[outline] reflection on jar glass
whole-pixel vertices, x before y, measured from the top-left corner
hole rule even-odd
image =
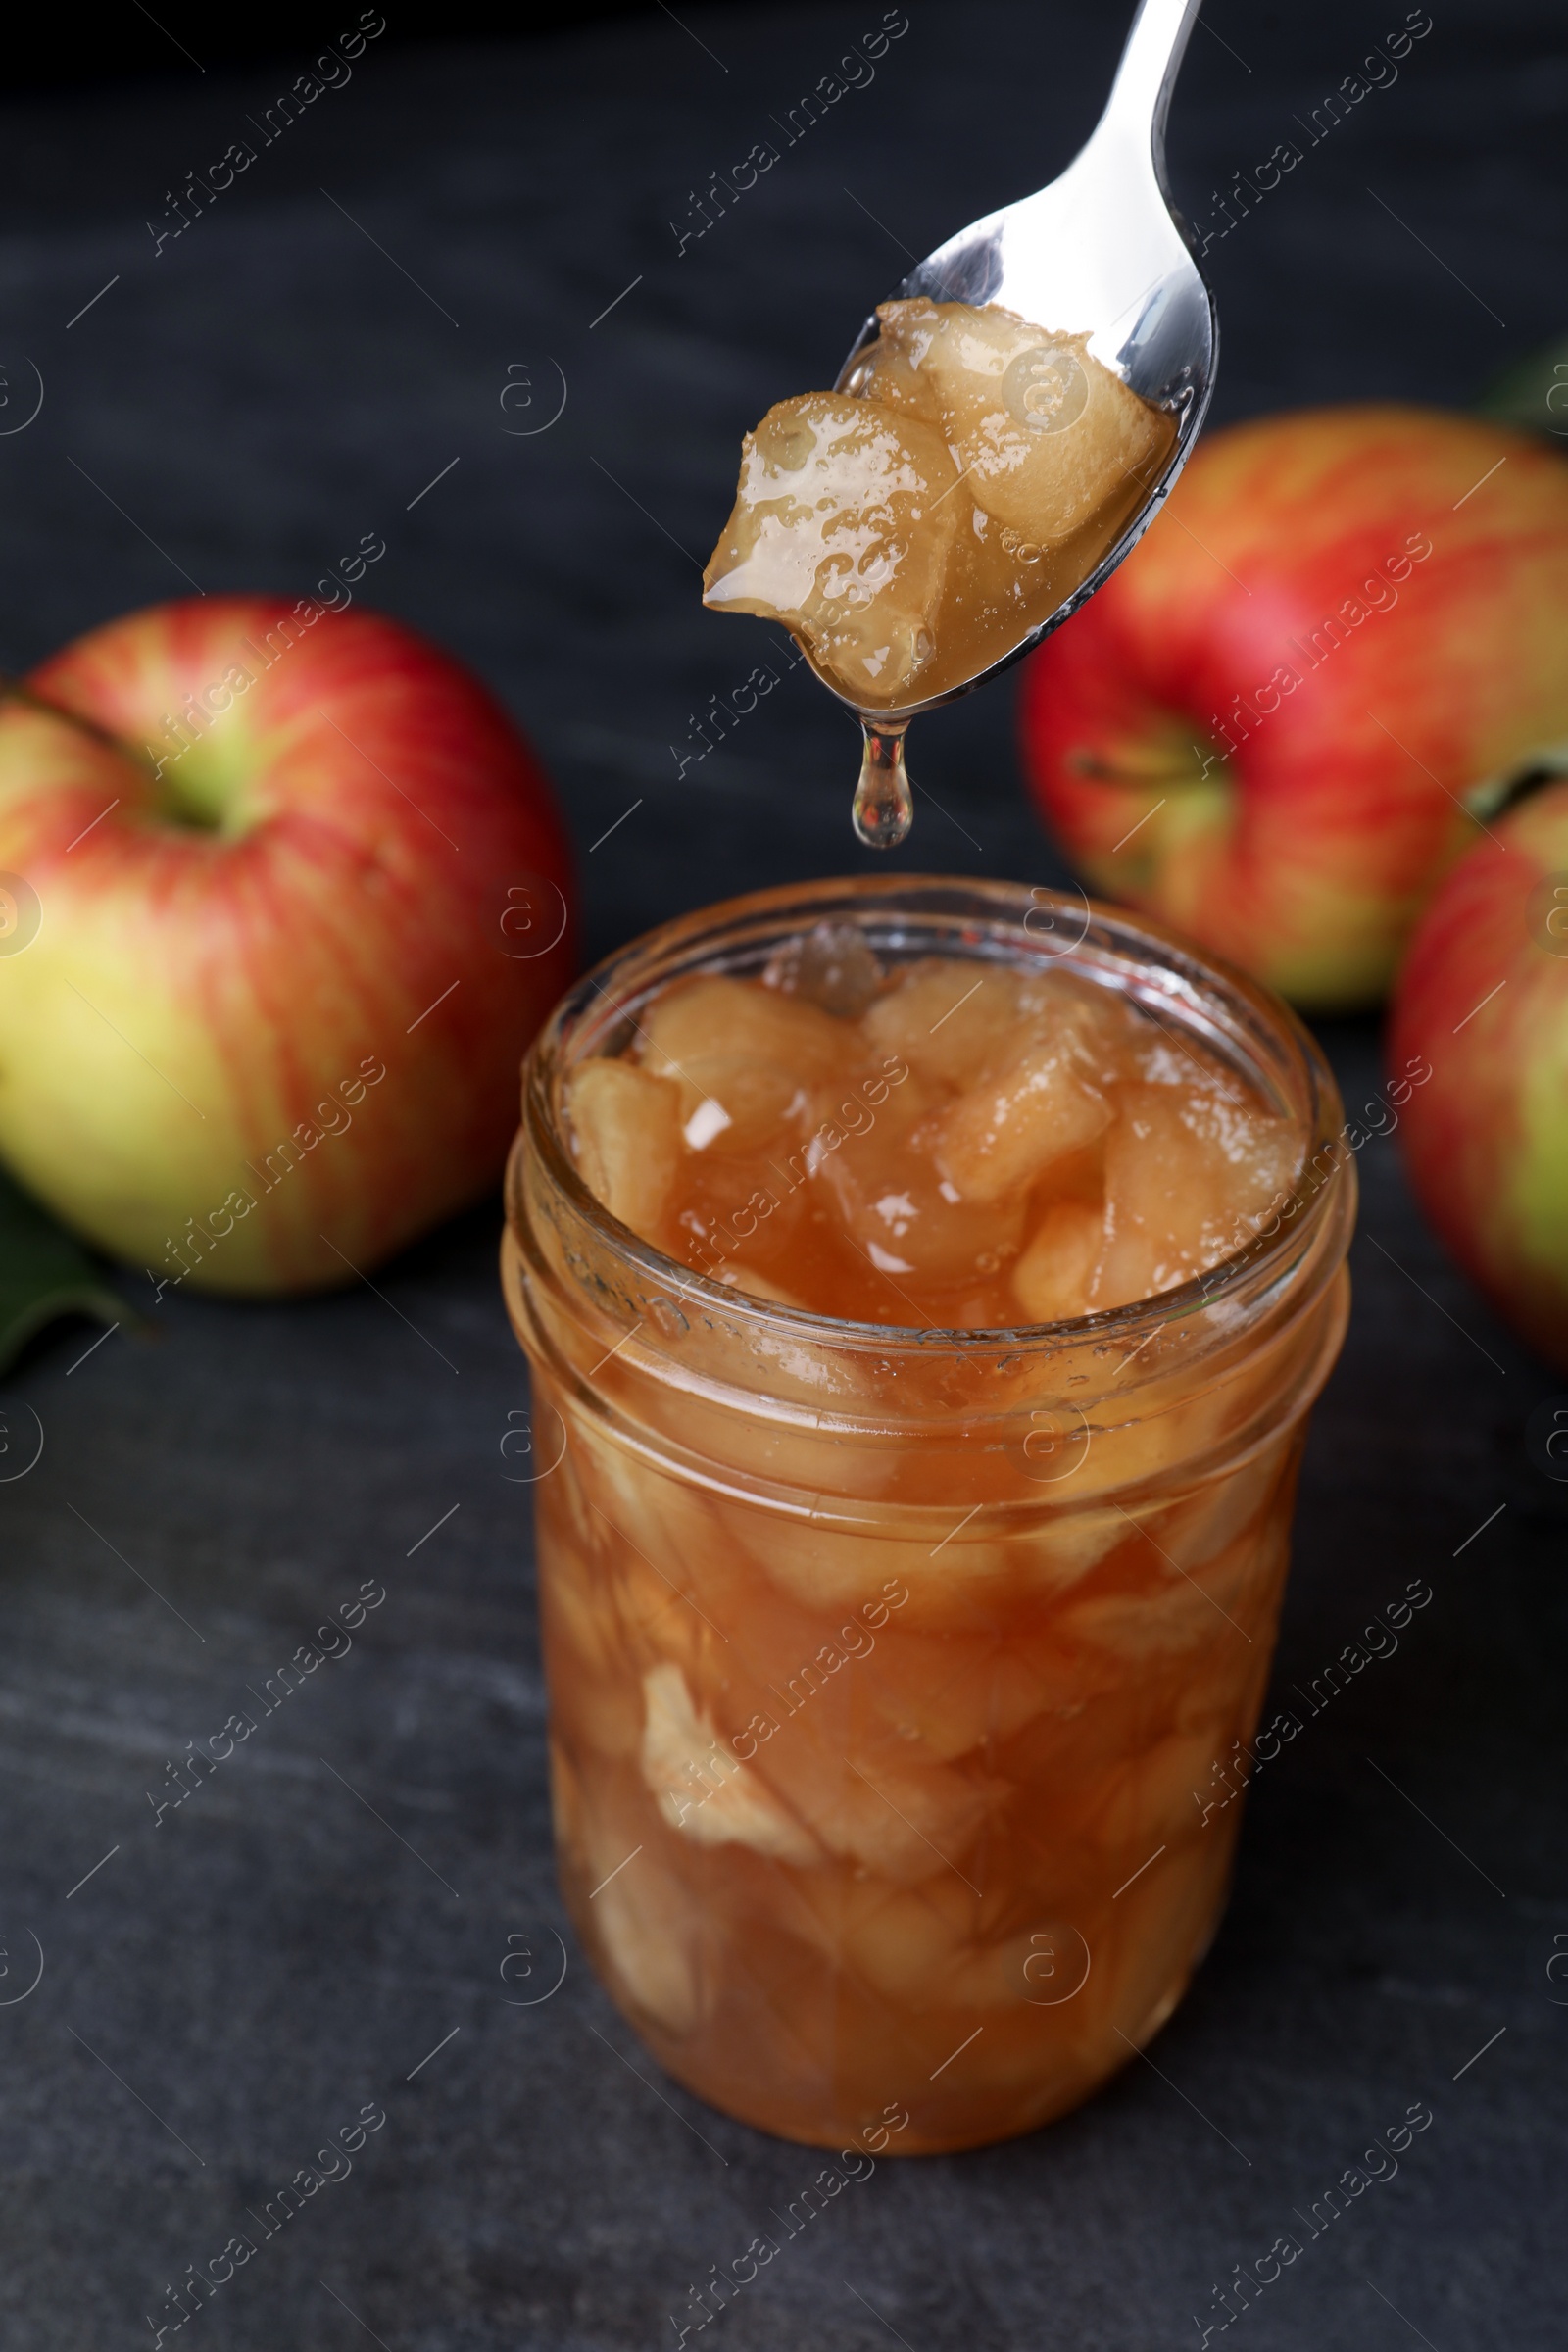
[[[1269,1671],[1304,1422],[1345,1332],[1354,1172],[1333,1149],[1341,1114],[1330,1073],[1293,1014],[1255,984],[1203,963],[1155,925],[1021,887],[898,878],[779,889],[687,917],[628,948],[571,990],[530,1054],[508,1188],[505,1295],[532,1369],[536,1424],[566,1432],[561,1460],[535,1488],[559,1868],[576,1931],[609,1989],[670,2074],[720,2108],[783,2136],[837,2148],[864,2144],[890,2112],[907,2115],[886,2153],[961,2148],[1022,2132],[1085,2099],[1168,2018],[1216,1929],[1242,1805],[1215,1802],[1216,1772],[1253,1733]],[[1199,1280],[1070,1322],[974,1331],[842,1321],[789,1304],[790,1253],[732,1284],[696,1274],[612,1217],[583,1182],[566,1134],[565,1091],[595,1057],[634,1056],[654,1003],[690,975],[776,973],[821,924],[858,927],[882,973],[932,956],[1062,974],[1144,1005],[1300,1132],[1305,1168],[1290,1211]],[[865,1001],[841,943],[832,961],[833,1003]]]

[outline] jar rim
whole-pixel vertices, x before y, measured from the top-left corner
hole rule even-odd
[[[902,873],[798,881],[713,903],[644,932],[601,959],[568,988],[534,1040],[523,1066],[523,1126],[550,1181],[593,1235],[665,1297],[818,1347],[887,1355],[905,1348],[964,1357],[1066,1349],[1152,1338],[1157,1329],[1271,1289],[1305,1256],[1343,1193],[1347,1161],[1339,1090],[1322,1051],[1294,1010],[1270,988],[1151,916],[1047,887],[972,878]],[[578,1173],[556,1106],[555,1080],[591,1054],[566,1052],[575,1039],[595,1042],[677,978],[735,968],[715,960],[721,950],[745,946],[760,967],[764,951],[826,920],[886,927],[899,916],[908,928],[897,940],[916,952],[941,953],[937,940],[918,947],[920,926],[950,929],[950,951],[986,960],[1088,972],[1102,986],[1112,970],[1147,1011],[1150,993],[1189,1012],[1188,1026],[1235,1061],[1245,1033],[1273,1050],[1278,1078],[1293,1078],[1305,1139],[1300,1174],[1267,1230],[1181,1286],[1073,1319],[1004,1326],[958,1327],[864,1322],[761,1298],[684,1265],[612,1216]],[[1134,990],[1133,976],[1163,975],[1162,987]],[[1204,1023],[1191,1017],[1200,1005],[1212,1016]]]

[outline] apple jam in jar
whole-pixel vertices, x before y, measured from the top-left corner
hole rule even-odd
[[[532,1049],[508,1187],[505,1294],[532,1369],[535,1491],[559,1866],[575,1927],[610,1991],[669,2073],[722,2110],[793,2140],[906,2153],[960,2148],[1022,2132],[1083,2100],[1159,2029],[1216,1929],[1242,1808],[1214,1802],[1222,1768],[1254,1731],[1269,1672],[1305,1418],[1343,1341],[1354,1194],[1331,1074],[1284,1004],[1144,919],[1015,886],[899,877],[788,887],[690,915],[630,946],[573,987]]]

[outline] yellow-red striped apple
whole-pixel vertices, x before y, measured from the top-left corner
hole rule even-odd
[[[1424,1055],[1434,1074],[1405,1103],[1399,1132],[1410,1180],[1431,1221],[1477,1285],[1542,1355],[1568,1371],[1568,787],[1565,780],[1531,793],[1498,818],[1442,885],[1417,928],[1394,994],[1389,1042],[1393,1067],[1411,1055]]]
[[[1568,737],[1568,466],[1551,448],[1489,423],[1412,407],[1365,405],[1282,415],[1214,433],[1200,446],[1157,521],[1131,558],[1025,667],[1021,705],[1023,758],[1042,814],[1094,888],[1163,917],[1307,1006],[1333,1010],[1381,997],[1421,908],[1510,774]]]
[[[156,1279],[241,1294],[313,1289],[351,1279],[495,1181],[515,1124],[518,1057],[570,971],[569,865],[564,832],[541,767],[494,697],[443,652],[386,617],[270,598],[212,595],[139,612],[88,633],[0,699],[0,1156],[65,1222]]]

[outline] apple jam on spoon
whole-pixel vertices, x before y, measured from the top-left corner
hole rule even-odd
[[[911,717],[967,690],[1058,626],[1128,553],[1174,482],[1207,408],[1217,342],[1211,300],[1171,213],[1164,183],[1163,131],[1171,85],[1199,0],[1142,0],[1102,122],[1070,169],[1043,191],[974,223],[923,261],[866,323],[834,388],[779,402],[745,440],[737,502],[705,573],[705,603],[779,620],[792,631],[820,680],[861,718],[866,751],[853,809],[857,834],[868,847],[896,847],[913,822],[903,737]]]
[[[738,501],[705,575],[705,602],[783,621],[799,639],[818,675],[864,715],[956,694],[1006,656],[1021,636],[1045,624],[1105,556],[1176,441],[1175,425],[1092,356],[1085,337],[1048,334],[1004,310],[915,299],[879,306],[880,339],[853,366],[843,392],[808,394],[777,404],[745,441]],[[860,837],[878,847],[889,817],[856,798]]]

